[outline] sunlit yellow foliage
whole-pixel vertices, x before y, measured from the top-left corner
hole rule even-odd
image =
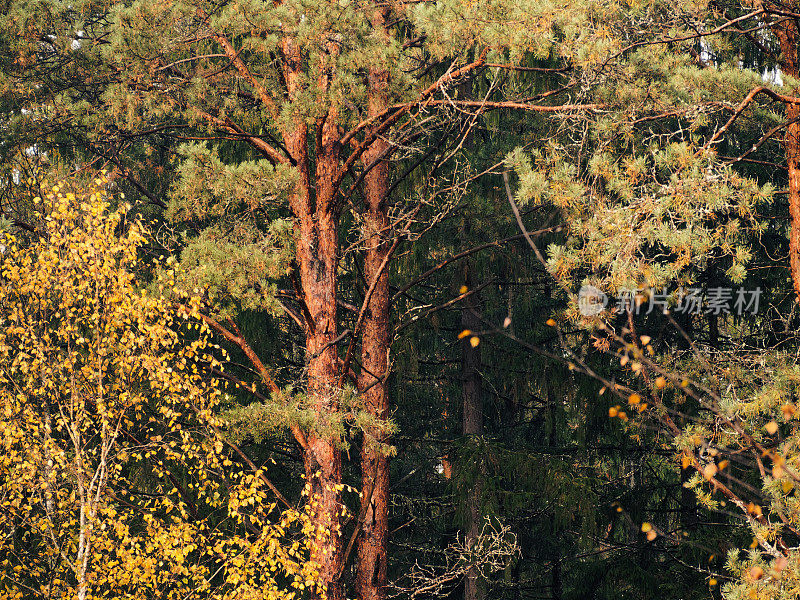
[[[197,316],[198,299],[187,297],[179,311],[169,299],[137,289],[134,278],[145,233],[138,222],[126,222],[125,208],[111,211],[101,175],[91,188],[72,192],[56,187],[38,202],[42,225],[31,244],[23,248],[8,236],[0,260],[0,597],[84,599],[190,598],[291,600],[304,589],[316,586],[317,566],[308,559],[313,534],[308,513],[276,509],[261,473],[244,472],[224,454],[224,441],[217,432],[223,424],[214,415],[220,395],[217,382],[208,375],[211,366],[222,368],[208,352],[208,335]],[[161,286],[174,292],[174,274],[161,270]]]

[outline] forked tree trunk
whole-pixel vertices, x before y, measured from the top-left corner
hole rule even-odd
[[[285,145],[297,165],[298,180],[290,202],[296,221],[295,251],[299,270],[302,301],[307,309],[306,348],[308,364],[308,394],[310,408],[316,413],[318,422],[323,428],[327,417],[339,410],[339,367],[336,346],[332,343],[337,334],[337,317],[336,312],[338,237],[333,184],[339,165],[339,144],[334,131],[336,119],[331,117],[317,134],[318,144],[314,189],[311,184],[311,169],[308,148],[308,128],[301,119],[297,119],[292,130],[284,133]],[[342,508],[340,501],[341,453],[331,431],[307,431],[303,447],[305,473],[310,491],[317,538],[312,557],[320,566],[320,582],[325,587],[327,600],[343,600],[343,590],[339,580],[342,551],[340,524]],[[299,72],[300,58],[288,42],[284,47],[284,55],[287,59],[289,77]],[[294,81],[287,76],[287,84],[291,94]],[[314,592],[311,599],[322,598],[322,593]]]
[[[388,148],[387,141],[379,139],[363,154],[363,163],[366,169],[378,160],[365,177],[366,210],[364,216],[364,270],[367,286],[375,285],[368,302],[364,319],[361,355],[362,368],[359,377],[359,387],[367,410],[377,422],[388,418],[389,408],[386,384],[391,338],[389,313],[390,307],[389,282],[387,261],[391,246],[387,208],[387,198],[389,183],[389,167],[385,154]],[[381,445],[389,441],[378,428],[365,431],[361,450],[363,523],[357,552],[358,560],[356,591],[359,600],[384,600],[386,596],[388,536],[389,481],[389,460]],[[387,107],[386,91],[389,76],[385,70],[371,70],[369,74],[369,116],[377,115]],[[372,21],[376,31],[384,31],[386,13],[377,10]]]
[[[365,274],[370,286],[375,281],[363,323],[362,370],[358,383],[366,406],[377,422],[389,416],[385,384],[391,335],[389,327],[389,293],[386,263],[392,247],[387,244],[388,145],[380,136],[409,109],[402,109],[376,120],[373,131],[364,133],[371,142],[364,152],[353,136],[347,138],[356,148],[350,158],[341,161],[342,135],[339,131],[339,117],[334,99],[326,115],[317,119],[313,155],[316,168],[312,181],[309,132],[306,117],[298,112],[282,133],[284,144],[298,172],[298,180],[289,202],[296,221],[295,253],[300,275],[300,297],[306,323],[309,405],[323,427],[328,416],[338,411],[342,371],[348,371],[350,356],[340,365],[336,347],[337,239],[338,209],[334,199],[345,168],[349,169],[359,157],[365,166],[376,164],[365,176],[367,249],[365,253]],[[321,581],[329,600],[343,600],[343,589],[340,580],[344,560],[340,528],[341,452],[331,432],[313,430],[305,433],[298,431],[294,434],[303,449],[305,468],[314,507],[314,523],[321,536],[312,557],[320,566]],[[361,456],[365,491],[362,509],[364,520],[358,551],[358,593],[361,600],[385,598],[388,527],[388,461],[380,445],[386,441],[377,426],[367,433]],[[304,78],[304,57],[292,37],[284,37],[279,45],[288,100],[295,101],[308,83]],[[369,72],[369,115],[380,115],[387,106],[388,72],[376,67]],[[316,86],[321,95],[327,93],[335,72],[340,40],[336,36],[328,37]],[[421,93],[420,100],[427,100],[439,86],[459,79],[485,63],[486,49],[476,61],[449,73]],[[389,40],[387,17],[391,9],[385,4],[371,15],[373,27]],[[370,437],[379,443],[369,444]],[[321,596],[314,592],[311,600]]]

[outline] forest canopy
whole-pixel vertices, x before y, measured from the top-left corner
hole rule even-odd
[[[800,309],[800,3],[778,1],[443,0],[107,1],[7,0],[0,15],[0,593],[9,598],[476,600],[677,598],[776,599],[800,598]]]

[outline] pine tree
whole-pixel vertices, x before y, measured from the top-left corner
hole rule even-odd
[[[388,389],[392,301],[424,324],[451,301],[453,289],[441,283],[420,308],[408,295],[417,265],[397,261],[398,248],[411,254],[429,252],[420,237],[439,226],[431,256],[456,255],[444,221],[454,211],[489,218],[503,211],[491,236],[519,236],[501,193],[482,215],[464,207],[481,206],[474,182],[502,191],[500,172],[513,167],[511,207],[561,217],[567,227],[547,250],[547,268],[562,290],[588,281],[613,294],[625,286],[681,284],[699,277],[743,280],[754,255],[754,241],[765,228],[758,218],[773,194],[761,172],[749,179],[712,151],[715,146],[744,154],[756,131],[769,132],[776,116],[754,100],[777,99],[794,111],[793,96],[764,85],[759,72],[740,68],[740,46],[763,53],[756,64],[770,65],[753,32],[787,37],[783,74],[791,77],[791,9],[775,5],[754,8],[703,3],[571,3],[461,2],[375,4],[347,1],[215,4],[141,1],[125,3],[10,2],[2,17],[4,163],[16,221],[26,223],[25,198],[14,182],[37,160],[65,171],[107,161],[118,185],[166,211],[158,241],[180,257],[186,288],[203,290],[205,322],[241,354],[258,374],[258,406],[288,427],[302,452],[305,474],[317,499],[316,528],[327,542],[317,546],[322,579],[332,600],[343,597],[342,577],[357,542],[359,596],[378,600],[386,595],[390,437]],[[362,497],[354,532],[342,539],[342,451],[353,431],[361,433]],[[302,338],[301,367],[257,345],[267,331]],[[517,315],[538,315],[550,294],[544,293],[513,306]],[[473,289],[457,306],[475,317]],[[393,272],[405,294],[389,296]],[[352,403],[352,385],[361,393]]]

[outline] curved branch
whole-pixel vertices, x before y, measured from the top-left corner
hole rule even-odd
[[[705,150],[718,141],[741,114],[754,100],[759,94],[764,94],[775,100],[788,104],[800,105],[800,98],[781,94],[765,86],[758,86],[749,92],[735,110],[733,114],[729,119],[703,146],[700,150]]]
[[[270,372],[244,338],[236,325],[231,320],[230,323],[234,331],[231,331],[209,316],[202,313],[198,313],[199,318],[212,329],[221,335],[227,340],[237,345],[244,353],[256,369],[265,382],[272,393],[276,395],[280,395],[281,391]],[[297,424],[291,424],[290,428],[296,440],[304,450],[308,450],[308,446],[306,437]]]
[[[247,133],[237,125],[228,117],[224,120],[195,107],[194,110],[199,116],[219,129],[227,131],[241,137],[258,151],[273,164],[281,163],[286,164],[291,163],[290,159],[286,157],[273,147],[260,138]]]

